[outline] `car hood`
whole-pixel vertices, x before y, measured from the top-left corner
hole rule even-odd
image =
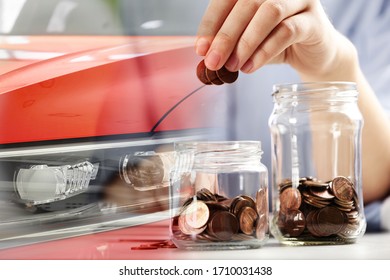
[[[211,127],[214,114],[225,104],[213,93],[222,92],[224,87],[206,87],[196,78],[195,69],[200,59],[195,53],[193,46],[194,38],[185,36],[175,37],[61,37],[57,36],[35,37],[4,37],[0,38],[0,144],[30,142],[66,139],[82,139],[93,137],[134,134]]]
[[[30,82],[37,82],[80,70],[117,61],[159,52],[193,46],[194,38],[189,36],[87,36],[0,36],[0,91],[9,90],[20,84],[11,77],[15,77],[19,80],[22,71],[24,77],[23,86]],[[26,78],[26,73],[30,72],[33,73],[31,80]],[[69,66],[64,67],[65,63]]]

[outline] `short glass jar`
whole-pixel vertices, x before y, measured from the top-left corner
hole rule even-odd
[[[262,151],[260,142],[250,141],[225,141],[223,142],[183,142],[175,144],[176,160],[174,169],[171,175],[170,199],[171,217],[170,235],[172,240],[178,248],[201,250],[241,249],[258,248],[268,240],[268,170],[261,162]]]
[[[282,243],[292,245],[310,245],[354,243],[365,231],[366,223],[363,211],[363,206],[361,172],[361,133],[363,120],[357,104],[358,94],[355,83],[341,82],[329,82],[327,83],[309,83],[278,85],[274,86],[274,109],[269,120],[272,141],[273,217],[271,224],[271,233]]]

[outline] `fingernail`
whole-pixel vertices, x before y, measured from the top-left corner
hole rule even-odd
[[[219,61],[220,63],[221,57],[216,51],[212,50],[207,56],[205,60],[206,67],[210,69],[211,70],[218,70],[217,68]]]
[[[243,66],[241,69],[241,71],[246,72],[250,72],[252,69],[254,65],[252,60],[248,60]]]
[[[232,55],[228,60],[225,65],[225,66],[229,71],[234,72],[238,70],[237,68],[238,68],[239,61],[237,57],[234,55]]]
[[[196,42],[196,46],[195,50],[198,55],[201,56],[205,56],[208,50],[210,45],[208,41],[207,40],[203,38],[199,38]]]

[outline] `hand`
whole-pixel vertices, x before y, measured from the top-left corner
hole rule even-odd
[[[335,74],[346,72],[344,70],[352,68],[345,64],[346,59],[354,64],[357,60],[356,50],[351,43],[334,29],[318,0],[211,0],[199,27],[198,36],[196,43],[196,51],[198,55],[205,56],[205,65],[212,70],[219,70],[224,64],[229,71],[236,71],[240,70],[247,73],[253,72],[265,64],[274,63],[287,63],[297,70],[302,77],[310,77],[318,80],[330,75],[333,80],[341,78]]]

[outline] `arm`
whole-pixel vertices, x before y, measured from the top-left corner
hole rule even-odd
[[[298,72],[303,81],[352,81],[357,83],[359,94],[359,106],[365,121],[363,132],[363,152],[362,156],[364,196],[365,202],[370,202],[384,197],[390,190],[390,123],[381,106],[359,67],[358,57],[355,48],[349,40],[336,31],[328,19],[319,1],[307,0],[211,0],[200,25],[196,45],[196,51],[198,55],[205,56],[205,65],[212,70],[218,70],[224,65],[231,71],[241,70],[246,73],[252,73],[266,64],[273,63],[288,63]]]

